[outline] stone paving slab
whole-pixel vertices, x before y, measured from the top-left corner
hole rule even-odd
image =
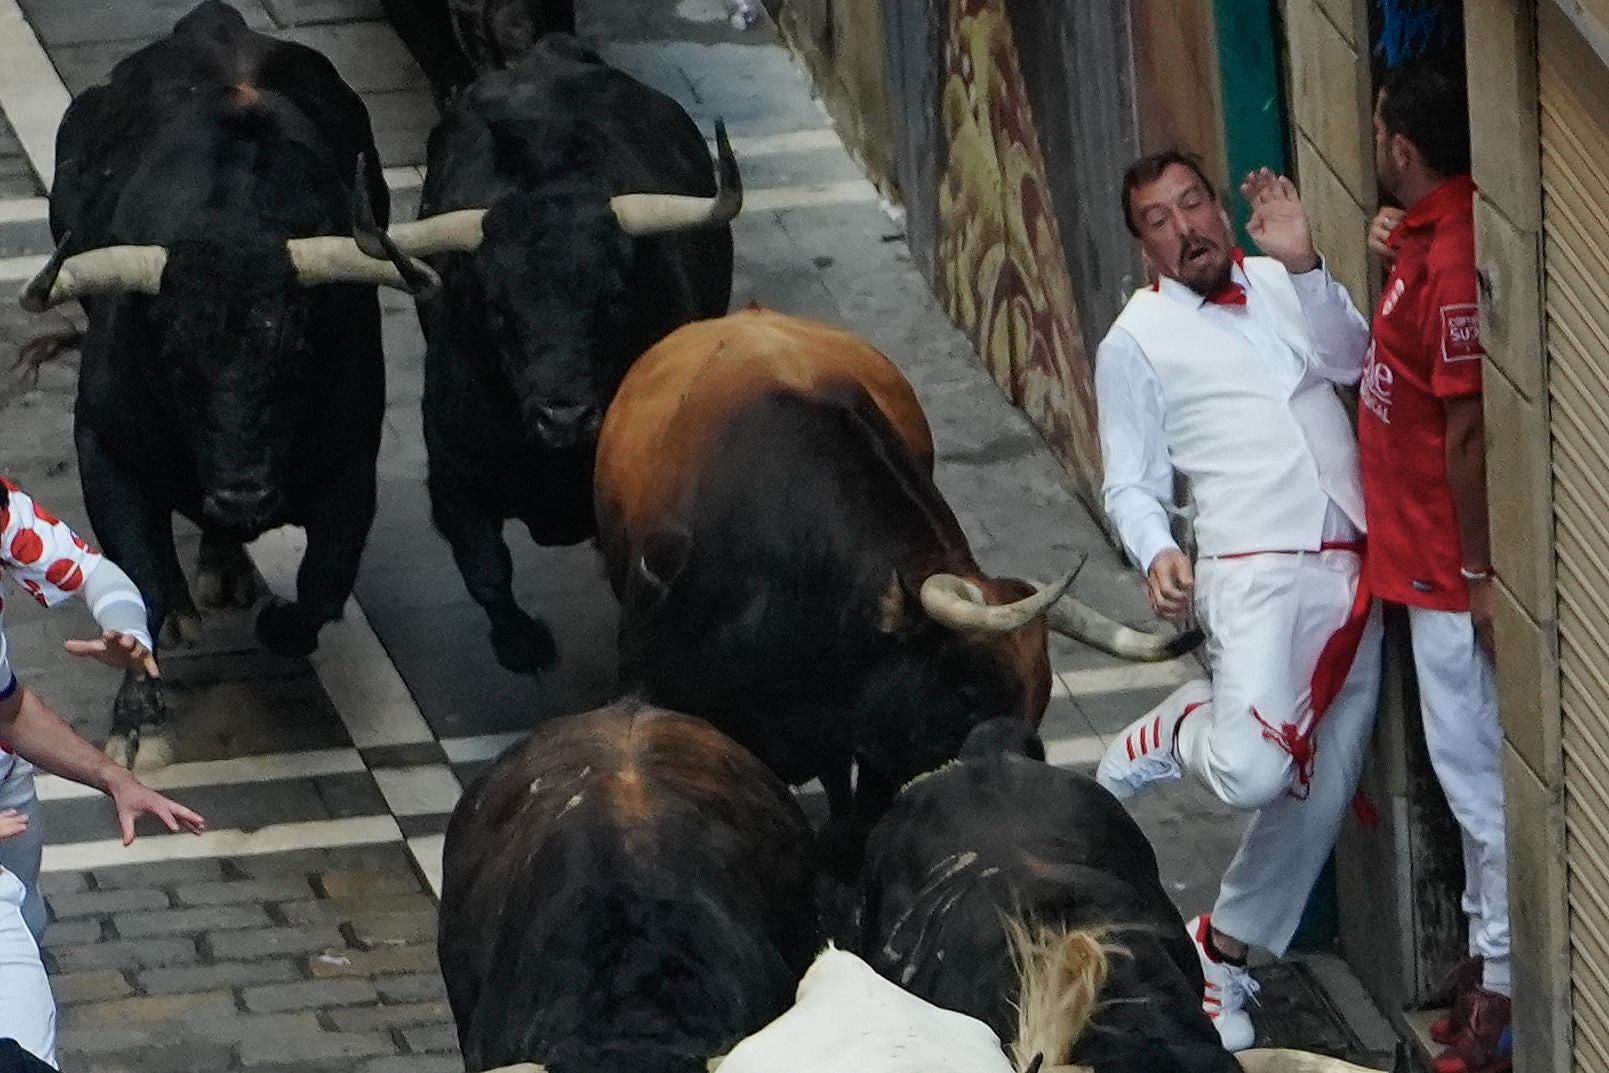
[[[400,846],[380,846],[168,865],[119,867],[50,876],[48,901],[55,922],[47,933],[46,954],[60,1007],[62,1065],[77,1070],[208,1070],[318,1067],[328,1061],[359,1071],[456,1069],[456,1046],[434,953],[435,913],[430,892]]]
[[[23,148],[9,122],[0,114],[0,199],[24,198],[38,196],[42,193]],[[0,246],[0,256],[8,256],[21,250],[13,250]]]

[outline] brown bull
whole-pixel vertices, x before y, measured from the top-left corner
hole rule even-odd
[[[850,850],[903,782],[952,758],[970,727],[990,717],[1013,717],[1037,725],[1048,701],[1050,684],[1044,615],[1071,579],[1045,588],[984,574],[933,479],[932,433],[908,383],[887,357],[846,331],[778,313],[755,309],[679,328],[636,362],[620,387],[600,434],[595,483],[600,546],[622,608],[620,651],[623,676],[656,703],[699,712],[749,748],[791,783],[820,776]],[[1066,615],[1109,648],[1139,647],[1152,659],[1176,646],[1140,635],[1069,602]],[[859,766],[858,809],[851,809],[851,763]]]

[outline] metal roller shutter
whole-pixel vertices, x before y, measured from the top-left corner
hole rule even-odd
[[[1609,1071],[1609,509],[1609,232],[1609,87],[1600,62],[1551,3],[1538,5],[1544,228],[1545,306],[1553,470],[1570,911],[1575,1069]]]

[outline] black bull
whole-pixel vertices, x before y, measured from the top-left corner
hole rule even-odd
[[[442,278],[440,294],[418,302],[427,347],[423,413],[433,520],[449,543],[470,594],[486,611],[498,660],[513,672],[539,672],[558,657],[551,631],[516,605],[503,521],[517,517],[540,545],[572,545],[593,535],[592,458],[600,419],[628,367],[644,350],[687,321],[720,315],[729,302],[733,255],[729,221],[742,205],[736,161],[718,122],[719,184],[704,137],[677,103],[611,67],[574,37],[553,34],[508,70],[488,73],[456,99],[431,135],[419,222],[398,226],[390,234],[402,251],[430,259]]]
[[[1106,1073],[1231,1073],[1239,1070],[1201,1008],[1202,974],[1183,922],[1161,885],[1153,849],[1124,807],[1088,777],[1049,766],[1038,738],[1019,723],[983,723],[970,734],[959,762],[923,777],[905,788],[870,836],[863,879],[862,952],[875,969],[929,1002],[978,1017],[1005,1040],[1016,1034],[1018,973],[1004,921],[1015,918],[1029,924],[1101,929],[1117,950],[1092,1021],[1073,1050],[1072,1061]]]
[[[284,523],[303,525],[308,537],[294,602],[273,601],[258,614],[257,634],[273,652],[301,655],[315,648],[320,627],[340,614],[352,587],[375,507],[375,464],[385,397],[376,283],[399,287],[428,280],[428,269],[368,259],[352,240],[353,176],[361,173],[382,226],[389,210],[366,109],[325,58],[309,48],[251,32],[235,9],[216,1],[200,4],[164,39],[137,51],[70,104],[59,131],[50,215],[58,253],[25,290],[24,305],[37,310],[78,298],[88,314],[75,411],[75,439],[86,507],[98,540],[138,585],[149,607],[152,635],[183,633],[196,611],[173,544],[172,513],[178,511],[202,528],[198,595],[205,604],[248,606],[258,594],[243,542]],[[143,734],[152,760],[166,758],[166,714],[155,682],[131,672],[118,693],[110,751],[129,761]]]
[[[441,963],[467,1069],[480,1070],[518,1061],[537,1061],[553,1073],[704,1073],[706,1062],[787,1009],[799,978],[817,949],[808,823],[786,787],[750,755],[701,720],[628,703],[549,722],[508,753],[465,793],[447,830],[439,939]]]

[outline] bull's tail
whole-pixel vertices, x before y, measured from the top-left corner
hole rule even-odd
[[[1012,1046],[1014,1064],[1019,1073],[1063,1067],[1070,1059],[1072,1049],[1093,1015],[1098,995],[1109,974],[1109,953],[1100,930],[1028,924],[1015,918],[1006,923],[1019,976],[1018,1021],[1016,1039]]]
[[[1197,647],[1205,637],[1200,629],[1193,629],[1171,636],[1148,633],[1123,625],[1077,600],[1065,597],[1047,611],[1047,625],[1053,630],[1120,658],[1136,661],[1153,662],[1175,658]]]
[[[70,350],[79,349],[83,340],[83,333],[75,329],[37,335],[21,347],[14,368],[37,374],[40,367]]]

